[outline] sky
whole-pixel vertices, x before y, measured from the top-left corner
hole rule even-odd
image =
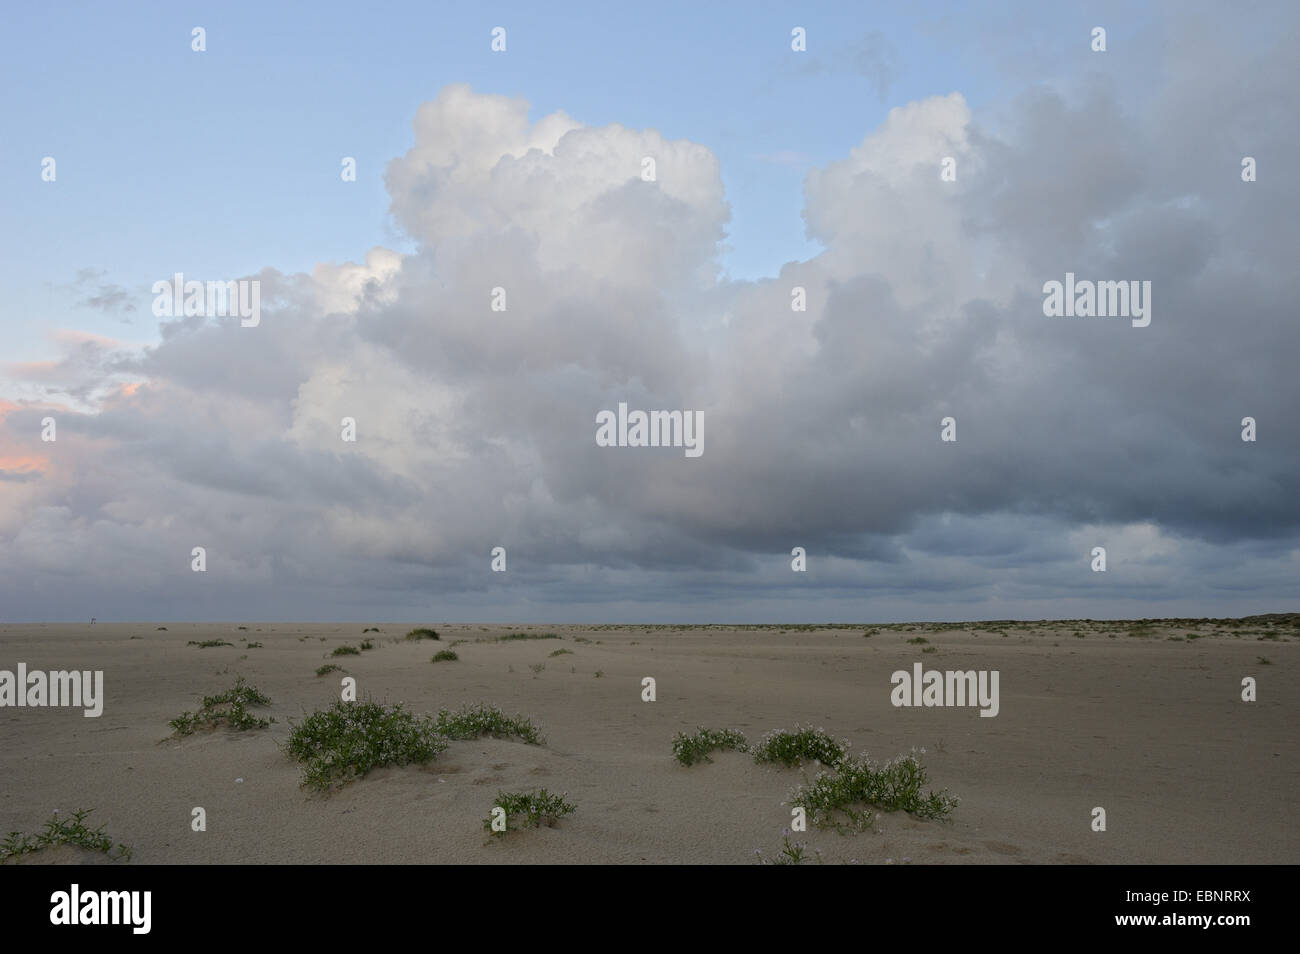
[[[1296,277],[1298,12],[1292,3],[1178,3],[661,4],[624,9],[604,4],[54,4],[12,11],[0,40],[4,132],[0,152],[0,619],[749,622],[1216,616],[1295,610],[1300,564]],[[596,415],[620,406],[700,415],[704,449],[599,446]],[[1045,316],[1044,283],[1078,280],[1150,282],[1150,319]],[[260,323],[220,314],[156,314],[154,284],[178,273],[195,280],[258,282]]]

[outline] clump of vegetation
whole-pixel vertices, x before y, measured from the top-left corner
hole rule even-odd
[[[463,707],[455,713],[444,708],[439,711],[435,724],[437,731],[448,738],[459,741],[473,740],[485,735],[497,738],[515,737],[528,744],[540,744],[544,741],[537,727],[525,716],[507,717],[498,707],[478,704]]]
[[[456,661],[459,659],[458,654],[451,650],[442,650],[432,656],[431,661],[435,663],[446,661]]]
[[[263,648],[263,644],[259,641],[252,642],[248,642],[245,647],[246,649],[255,648]]]
[[[872,637],[878,633],[880,629],[871,629],[864,631],[862,635],[864,638],[868,638]]]
[[[56,846],[67,845],[105,854],[113,861],[129,860],[133,850],[125,844],[114,845],[112,841],[104,832],[105,825],[93,830],[85,824],[85,818],[91,813],[92,809],[78,809],[65,818],[60,818],[58,812],[46,822],[44,828],[38,835],[30,836],[16,831],[10,832],[0,845],[0,863],[20,856]]]
[[[498,635],[494,641],[499,642],[522,640],[557,639],[562,638],[556,633],[537,634],[517,632],[514,633]]]
[[[679,731],[672,740],[673,755],[680,764],[688,766],[701,762],[713,762],[708,753],[719,750],[747,752],[749,748],[745,735],[737,730],[723,729],[709,729],[701,727],[692,735]]]
[[[167,631],[167,627],[163,626],[159,626],[156,631]]]
[[[848,820],[848,829],[862,830],[870,826],[874,818],[871,808],[892,812],[900,810],[924,819],[944,819],[951,813],[959,801],[945,791],[921,792],[929,778],[918,756],[912,753],[879,765],[864,757],[860,760],[843,759],[832,773],[822,772],[810,783],[800,787],[790,796],[789,805],[806,809],[811,820],[820,827],[844,828],[838,819],[841,815]]]
[[[369,639],[365,639],[360,644],[360,650],[364,651],[369,650],[374,648],[374,642]]]
[[[237,629],[241,631],[247,631],[247,626],[238,626]]]
[[[210,639],[212,640],[196,641],[192,640],[188,641],[187,645],[196,646],[200,648],[229,647],[234,644],[220,639]]]
[[[535,664],[531,664],[530,667],[531,671],[536,674],[542,672],[545,668],[545,664],[539,663]]]
[[[504,836],[509,829],[521,827],[539,827],[543,823],[552,828],[560,818],[572,814],[577,807],[566,801],[563,795],[557,795],[542,789],[537,791],[508,793],[499,790],[493,807],[504,810],[506,818],[506,831],[493,831],[491,815],[484,820],[484,828],[496,836]]]
[[[342,667],[336,664],[324,664],[316,670],[316,674],[318,677],[322,677],[332,672],[340,672],[344,671]]]
[[[1271,660],[1266,657],[1260,656],[1256,658],[1258,659],[1258,664],[1263,665],[1270,665],[1272,664]]]
[[[828,766],[836,766],[846,757],[848,742],[837,742],[822,729],[800,728],[797,724],[794,731],[775,730],[768,733],[754,751],[755,762],[778,762],[788,767],[802,762],[817,761]]]
[[[783,832],[783,846],[778,855],[772,860],[764,859],[760,848],[754,851],[760,865],[800,865],[808,862],[807,847],[807,842],[801,842],[791,843],[790,838],[790,831],[786,828]],[[823,864],[820,851],[814,851],[817,864]]]
[[[432,628],[423,627],[410,630],[404,637],[407,640],[420,640],[425,639],[440,640],[439,634]]]
[[[573,650],[563,649],[559,649],[548,654],[548,658],[552,658],[567,654],[573,654]]]
[[[185,712],[167,724],[179,735],[189,735],[199,730],[216,728],[225,725],[237,731],[244,731],[268,727],[272,720],[257,717],[247,710],[249,706],[266,706],[270,704],[270,699],[254,687],[245,683],[241,675],[232,688],[221,694],[203,697],[201,707],[197,712]]]
[[[363,636],[367,633],[373,632],[377,633],[381,631],[376,627],[371,627],[363,629]]]
[[[924,654],[934,654],[938,652],[938,648],[934,646],[927,646],[920,651]]]
[[[447,744],[430,716],[414,716],[399,703],[390,707],[370,700],[335,702],[330,709],[316,711],[299,724],[292,724],[285,751],[304,766],[303,784],[319,792],[339,788],[379,767],[430,763],[445,749]]]
[[[911,638],[905,641],[909,644],[918,645],[923,645],[929,642],[925,637],[917,637]]]
[[[331,656],[341,656],[360,655],[360,650],[356,647],[349,645],[343,645],[338,647],[337,647],[331,652]]]

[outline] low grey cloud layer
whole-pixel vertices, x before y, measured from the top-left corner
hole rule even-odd
[[[530,123],[527,102],[449,86],[415,113],[413,146],[385,171],[393,218],[418,244],[408,256],[377,247],[359,263],[319,266],[309,275],[261,271],[263,318],[253,329],[232,318],[168,318],[157,345],[140,351],[88,336],[68,336],[64,361],[4,368],[6,378],[39,387],[41,398],[0,401],[0,603],[7,618],[351,618],[776,620],[1222,614],[1291,608],[1300,560],[1300,470],[1294,262],[1300,188],[1288,165],[1300,144],[1289,93],[1300,76],[1287,42],[1250,51],[1172,26],[1162,87],[1134,100],[1095,76],[1070,91],[1028,87],[999,123],[982,122],[958,92],[899,106],[845,157],[807,174],[804,221],[825,252],[761,282],[723,282],[717,259],[730,213],[717,160],[707,146],[619,126],[589,127],[559,112]],[[694,460],[671,448],[604,448],[594,442],[596,412],[619,404],[703,411],[705,452]],[[1042,285],[1070,272],[1082,279],[1151,281],[1153,320],[1044,318]],[[190,573],[191,547],[207,547],[208,572]],[[508,548],[508,572],[488,571],[493,546]],[[1090,572],[1089,551],[1107,546],[1108,572]],[[1259,182],[1241,181],[1242,156],[1258,158]],[[807,548],[809,572],[791,573],[790,550]],[[957,442],[940,442],[940,420],[956,418]],[[357,442],[340,441],[341,418],[356,419]],[[40,441],[44,417],[57,419],[58,441]],[[1240,440],[1245,416],[1258,421],[1258,441]],[[806,289],[807,311],[791,310],[793,287]],[[641,179],[644,156],[655,157],[656,182]],[[944,157],[955,159],[956,181],[940,180]],[[504,312],[489,307],[496,287],[508,294]]]

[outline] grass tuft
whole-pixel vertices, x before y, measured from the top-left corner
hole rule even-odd
[[[341,656],[360,655],[361,650],[350,645],[343,645],[335,648],[331,653],[330,656]]]
[[[332,672],[340,672],[344,671],[342,667],[336,664],[324,664],[316,670],[316,674],[318,677],[322,677]]]
[[[187,642],[187,645],[196,646],[200,648],[229,647],[235,644],[219,639],[210,639],[212,640],[196,641],[192,640]]]
[[[431,662],[456,661],[459,659],[458,654],[451,650],[444,650],[434,654],[431,658]]]
[[[407,640],[420,640],[425,639],[440,640],[439,634],[432,628],[423,627],[410,630],[404,637]]]

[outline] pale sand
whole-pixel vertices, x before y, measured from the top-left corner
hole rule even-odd
[[[1300,861],[1296,793],[1300,777],[1296,635],[1261,642],[1255,624],[1190,643],[1165,640],[1198,629],[1184,624],[1138,639],[1117,623],[1075,638],[1072,623],[935,632],[767,629],[442,626],[442,641],[395,642],[410,626],[381,623],[375,650],[337,661],[358,679],[360,691],[423,712],[482,700],[532,717],[548,739],[542,747],[507,741],[456,742],[431,766],[382,769],[326,798],[299,788],[300,769],[277,748],[295,718],[338,699],[339,675],[315,676],[333,646],[361,641],[364,624],[185,624],[7,625],[0,628],[0,668],[103,669],[107,702],[98,720],[69,709],[0,709],[0,831],[37,831],[54,809],[95,808],[90,820],[135,849],[132,863],[447,863],[754,863],[756,847],[776,856],[791,813],[782,803],[803,772],[756,764],[747,755],[717,752],[714,763],[681,768],[670,755],[673,733],[698,726],[740,728],[755,743],[767,730],[811,723],[852,741],[852,751],[883,759],[923,747],[932,782],[962,799],[949,823],[883,814],[872,831],[850,836],[814,829],[799,837],[831,862],[960,863],[1294,863]],[[999,669],[1001,712],[981,719],[977,709],[893,708],[889,675],[918,661],[933,669]],[[232,684],[237,672],[273,698],[271,728],[239,734],[226,730],[169,742],[167,721]],[[578,811],[552,828],[515,832],[490,844],[482,828],[498,788],[566,791]],[[563,633],[563,640],[459,644],[460,662],[430,664],[430,655],[452,642],[519,630]],[[1241,678],[1258,678],[1259,701],[1240,702]],[[190,831],[192,807],[206,808],[208,831]],[[1107,809],[1107,832],[1090,831],[1093,806]],[[657,702],[641,701],[642,677],[657,678]],[[185,642],[220,637],[237,647],[198,649]],[[928,655],[905,640],[919,634],[940,650]],[[265,644],[244,650],[240,636]],[[66,849],[51,861],[78,859]]]

